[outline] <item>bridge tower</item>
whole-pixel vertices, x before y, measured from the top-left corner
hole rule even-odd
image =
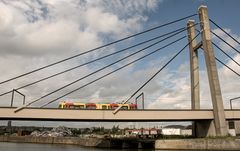
[[[207,6],[200,6],[198,12],[200,21],[201,35],[202,40],[198,43],[194,40],[195,34],[194,20],[189,20],[187,25],[188,27],[188,39],[190,43],[189,47],[190,51],[190,63],[191,85],[191,96],[192,110],[196,110],[200,109],[200,99],[199,78],[198,52],[199,48],[203,47],[207,70],[212,101],[213,107],[214,121],[197,121],[193,123],[193,133],[196,137],[215,136],[227,136],[227,128],[225,116],[223,103],[220,85],[216,65],[214,52],[211,39],[210,27]]]
[[[188,30],[188,36],[190,56],[190,69],[191,87],[191,106],[192,110],[199,110],[200,108],[200,98],[199,73],[199,69],[198,52],[196,39],[193,38],[196,36],[195,32],[195,28],[194,24],[195,24],[194,20],[189,20],[187,24]],[[196,131],[196,122],[193,122],[192,125],[192,132],[193,136],[197,136]],[[198,45],[200,44],[201,46],[201,43],[198,43]]]

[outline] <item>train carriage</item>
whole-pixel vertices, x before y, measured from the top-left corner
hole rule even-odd
[[[112,110],[116,109],[120,106],[121,106],[121,110],[133,110],[137,109],[137,104],[127,104],[111,103],[88,103],[72,102],[67,102],[63,101],[65,102],[60,102],[58,108],[65,109],[63,108],[70,109],[97,109],[108,110]]]

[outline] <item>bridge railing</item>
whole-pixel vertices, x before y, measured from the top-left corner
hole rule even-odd
[[[23,95],[23,106],[25,104],[25,100],[26,96],[20,92],[15,89],[12,90],[11,104],[10,106],[13,107],[14,100],[14,96],[15,92],[21,95],[22,97]]]
[[[232,105],[232,101],[235,100],[240,99],[240,95],[239,97],[237,97],[230,99],[230,109],[232,110],[233,109]]]

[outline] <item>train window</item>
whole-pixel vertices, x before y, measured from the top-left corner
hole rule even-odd
[[[95,103],[90,103],[86,104],[86,109],[96,109],[97,107]]]
[[[84,109],[86,107],[84,105],[80,105],[79,107],[80,109]]]
[[[117,106],[112,106],[111,109],[117,109],[119,107]]]
[[[75,109],[80,109],[80,106],[74,106]]]
[[[128,106],[122,106],[121,109],[126,110],[128,110]]]
[[[97,108],[96,104],[92,103],[88,103],[90,104],[86,104],[86,109],[96,109]]]
[[[90,109],[96,109],[96,106],[88,106],[85,108]]]
[[[138,108],[134,107],[136,106],[131,106],[130,109],[134,109],[133,110]]]
[[[69,105],[70,110],[71,109],[74,109],[76,107],[73,105]]]
[[[114,109],[118,108],[118,104],[110,104],[110,108],[113,109]]]
[[[102,109],[108,109],[106,105],[102,105]]]
[[[84,109],[85,108],[84,105],[75,105],[74,108],[77,109]]]

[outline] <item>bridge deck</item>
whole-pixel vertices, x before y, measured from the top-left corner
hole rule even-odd
[[[113,114],[113,110],[78,110],[56,109],[51,109],[27,108],[21,111],[14,113],[15,108],[0,108],[0,120],[32,120],[55,121],[185,121],[208,120],[213,120],[213,110],[194,110],[196,111],[190,110],[120,110],[117,114]],[[228,120],[240,120],[240,110],[225,110],[225,115]]]

